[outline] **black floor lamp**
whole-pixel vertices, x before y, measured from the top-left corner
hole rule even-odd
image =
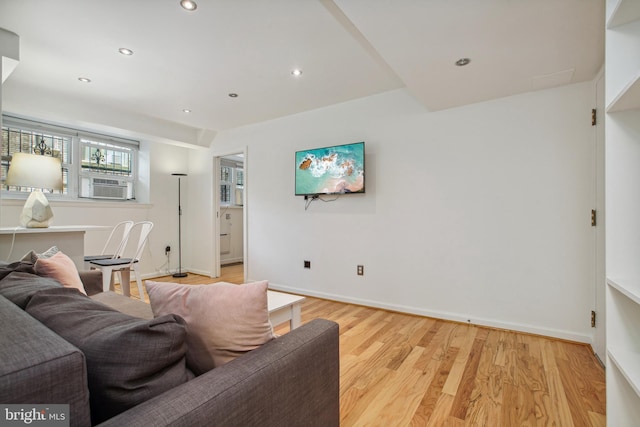
[[[181,265],[181,218],[182,214],[181,203],[181,177],[187,176],[187,174],[181,173],[172,173],[172,175],[178,177],[178,213],[179,237],[178,246],[179,264],[178,271],[172,275],[175,277],[186,277],[187,273],[182,272]]]

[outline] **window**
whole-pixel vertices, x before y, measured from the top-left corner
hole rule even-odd
[[[244,177],[243,164],[238,162],[221,159],[220,176],[220,203],[223,205],[236,205],[241,206],[243,203],[243,197]]]
[[[135,168],[136,150],[133,146],[111,142],[106,142],[93,138],[80,137],[80,197],[115,199],[134,199]]]
[[[236,186],[241,187],[245,186],[244,185],[244,178],[243,169],[236,168]]]
[[[0,162],[0,177],[3,191],[14,192],[27,192],[32,190],[27,188],[7,187],[5,183],[12,155],[17,152],[41,154],[60,158],[62,163],[63,183],[63,194],[72,197],[80,197],[98,199],[126,200],[135,199],[135,183],[137,179],[137,156],[139,145],[138,141],[131,141],[113,137],[85,132],[73,129],[3,115],[2,140],[2,150]]]
[[[131,148],[85,139],[81,137],[81,168],[83,172],[112,175],[128,177],[132,177],[133,167],[133,153]]]
[[[231,198],[232,172],[232,168],[228,166],[221,166],[220,171],[221,171],[220,182],[220,202],[227,205],[231,203]]]
[[[15,153],[19,152],[44,155],[59,158],[62,164],[63,182],[63,194],[68,194],[69,182],[69,172],[71,165],[71,156],[72,138],[67,135],[63,135],[55,133],[32,130],[9,125],[2,128],[2,154],[0,163],[1,177],[3,183],[5,182],[9,167],[11,156]],[[3,186],[3,189],[11,191],[28,192],[33,189],[21,187],[13,187]]]

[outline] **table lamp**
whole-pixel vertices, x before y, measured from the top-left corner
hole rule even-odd
[[[20,224],[27,228],[48,228],[52,221],[53,213],[48,201],[41,189],[63,190],[61,163],[60,159],[48,156],[23,153],[13,153],[6,180],[6,186],[29,187],[33,188],[20,215]]]

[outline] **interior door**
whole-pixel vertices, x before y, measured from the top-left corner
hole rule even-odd
[[[220,267],[220,242],[218,237],[220,228],[220,199],[219,195],[220,177],[220,156],[215,156],[213,159],[213,186],[212,190],[213,208],[213,233],[212,238],[213,242],[212,271],[212,276],[217,278],[221,276]]]
[[[595,203],[596,215],[594,260],[595,276],[595,306],[596,320],[593,349],[603,365],[606,361],[605,298],[606,281],[605,262],[605,189],[604,175],[605,169],[605,119],[604,96],[604,74],[596,81],[596,105],[597,117],[595,129]]]
[[[244,159],[243,172],[243,181],[242,190],[234,192],[234,197],[241,199],[234,203],[242,206],[242,258],[245,280],[248,276],[248,242],[247,211],[248,165],[247,149],[245,149],[221,153],[216,153],[213,162],[213,194],[214,218],[213,235],[214,243],[213,266],[212,270],[217,278],[221,276],[221,252],[223,252],[225,243],[224,237],[225,231],[221,220],[226,208],[221,205],[221,188],[222,182],[221,175],[221,171],[223,159],[240,157]]]

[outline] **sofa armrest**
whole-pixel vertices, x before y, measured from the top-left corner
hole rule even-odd
[[[102,274],[101,270],[96,269],[92,270],[83,270],[79,271],[80,278],[82,282],[86,292],[88,296],[94,295],[103,291],[102,278]]]
[[[80,350],[63,339],[9,300],[0,295],[0,381],[0,403],[5,404],[69,404],[70,427],[83,427],[90,425],[89,394],[85,355]]]
[[[316,319],[226,364],[124,412],[100,425],[104,427],[113,426],[192,426],[199,425],[280,427],[301,425],[324,427],[339,426],[340,417],[339,398],[339,329],[336,323],[328,320]]]

